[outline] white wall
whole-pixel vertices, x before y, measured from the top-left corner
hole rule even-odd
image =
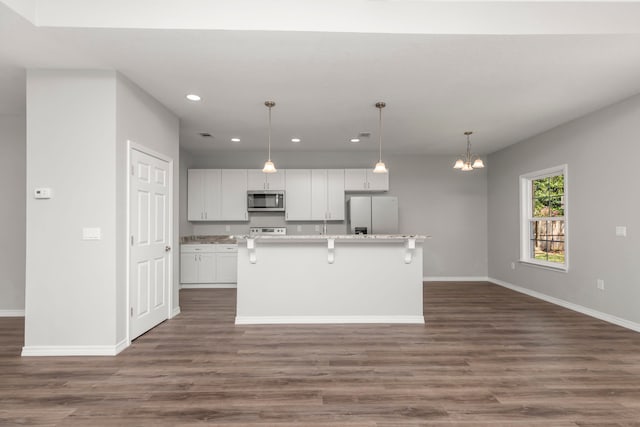
[[[175,188],[173,204],[173,246],[178,247],[179,194],[178,189],[179,174],[178,119],[155,100],[114,71],[78,70],[29,70],[27,76],[27,194],[37,187],[52,187],[53,199],[46,200],[27,199],[26,228],[26,285],[25,354],[107,354],[116,352],[126,345],[126,318],[127,210],[127,141],[132,140],[174,160],[173,181]],[[100,227],[102,232],[101,240],[82,240],[82,227]],[[173,270],[174,304],[178,308],[178,268]],[[176,250],[173,256],[177,267],[179,256]]]
[[[424,249],[424,277],[487,277],[487,261],[486,172],[482,170],[464,173],[451,169],[455,158],[444,156],[388,155],[383,157],[390,170],[390,191],[384,194],[399,197],[399,233],[431,234],[433,239],[426,241]],[[277,168],[371,168],[376,160],[376,153],[299,152],[271,153]],[[263,152],[221,152],[216,154],[193,156],[188,168],[261,168],[265,160]],[[193,223],[193,234],[243,234],[248,232],[249,223],[232,223],[230,232],[225,230],[225,223]],[[286,225],[283,214],[264,214],[252,215],[251,225]],[[288,234],[314,234],[317,222],[302,223],[302,232],[297,232],[297,223],[288,226]],[[328,233],[346,233],[346,223],[329,224]]]
[[[26,119],[24,115],[0,115],[0,193],[2,197],[2,207],[0,211],[0,274],[0,316],[16,316],[24,314],[25,265],[25,229],[26,175],[25,167],[26,157]]]
[[[27,193],[31,194],[35,187],[51,187],[54,198],[47,200],[38,200],[28,196],[26,208],[26,278],[25,349],[43,346],[115,346],[116,217],[115,204],[116,196],[115,107],[115,73],[111,71],[80,71],[28,70],[27,78]],[[103,239],[96,241],[85,241],[81,239],[83,227],[101,227]]]
[[[187,220],[187,181],[188,183],[187,171],[188,167],[191,163],[191,156],[187,150],[180,149],[179,170],[179,236],[188,236],[194,234],[193,224]]]
[[[558,127],[540,135],[490,155],[488,171],[488,212],[489,276],[517,286],[593,310],[640,324],[640,270],[636,267],[640,256],[640,193],[637,189],[637,171],[632,161],[640,156],[640,145],[637,138],[640,119],[640,95]],[[519,259],[519,236],[518,179],[522,174],[558,165],[568,163],[568,172],[569,270],[566,274],[516,263],[516,270],[511,270],[510,263]],[[615,228],[618,224],[628,226],[628,237],[615,237]],[[605,280],[605,291],[596,288],[596,279]]]
[[[117,341],[124,339],[126,335],[127,300],[126,295],[126,267],[128,260],[126,256],[128,242],[126,217],[127,207],[127,141],[132,141],[173,160],[173,214],[171,246],[177,249],[173,251],[172,292],[172,311],[179,310],[179,233],[179,202],[180,198],[179,185],[179,122],[177,117],[156,100],[122,75],[118,74],[116,90],[116,115],[117,127],[116,136],[117,170],[116,174],[117,184],[117,294],[116,299]]]

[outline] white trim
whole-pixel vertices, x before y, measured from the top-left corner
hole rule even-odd
[[[230,288],[234,289],[238,287],[236,283],[222,283],[218,284],[206,283],[201,284],[181,284],[181,289],[225,289]]]
[[[0,317],[25,317],[25,311],[24,309],[22,310],[0,310]]]
[[[181,309],[179,306],[173,309],[171,318],[172,318],[180,314],[181,313]]]
[[[482,281],[487,281],[490,279],[486,276],[444,276],[440,277],[436,276],[425,276],[422,280],[426,282],[447,281],[473,282]]]
[[[126,339],[127,345],[131,344],[130,318],[129,311],[131,306],[130,295],[130,281],[131,267],[130,242],[131,231],[130,227],[131,223],[131,205],[130,201],[131,197],[131,151],[135,150],[145,154],[159,159],[168,163],[168,192],[169,206],[168,213],[170,217],[168,234],[171,240],[173,249],[179,248],[179,243],[173,241],[174,204],[174,160],[170,157],[131,140],[127,139],[126,182],[126,234],[125,238],[126,244],[126,310],[125,314],[126,322]],[[180,285],[173,283],[174,259],[173,252],[171,252],[168,267],[168,275],[170,279],[167,285],[167,293],[168,297],[167,306],[167,319],[173,318],[173,288]]]
[[[129,342],[125,339],[113,346],[100,345],[90,346],[23,346],[21,356],[114,356],[116,355],[129,346]]]
[[[424,316],[414,316],[392,315],[386,316],[381,316],[237,316],[235,320],[235,325],[268,324],[363,324],[368,323],[391,324],[425,324]]]
[[[489,278],[489,281],[495,284],[530,296],[586,315],[638,332],[640,332],[640,323],[633,322],[625,319],[589,308],[560,299],[548,295],[494,278]]]
[[[117,354],[124,350],[125,349],[131,345],[130,341],[126,338],[117,343],[115,347],[115,354]]]

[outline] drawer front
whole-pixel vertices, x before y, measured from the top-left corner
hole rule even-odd
[[[181,253],[191,253],[214,252],[237,252],[238,244],[182,244],[181,247]]]
[[[183,244],[181,247],[181,253],[191,253],[212,252],[216,251],[215,245],[211,244]]]

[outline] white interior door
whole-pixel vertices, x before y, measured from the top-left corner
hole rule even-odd
[[[169,162],[159,159],[132,148],[130,154],[131,164],[130,195],[130,282],[130,339],[132,340],[168,318],[171,263],[171,243],[170,228],[172,213],[170,201],[172,181]]]

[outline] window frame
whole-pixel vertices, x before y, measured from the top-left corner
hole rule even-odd
[[[567,163],[557,166],[520,175],[520,262],[539,267],[565,272],[569,270],[569,211],[568,168]],[[530,228],[533,220],[546,220],[551,221],[560,219],[564,221],[564,263],[559,263],[536,259],[534,254],[530,254],[531,234]],[[560,217],[533,217],[533,203],[532,184],[534,180],[546,178],[558,175],[563,175],[564,190],[563,201],[564,215]]]

